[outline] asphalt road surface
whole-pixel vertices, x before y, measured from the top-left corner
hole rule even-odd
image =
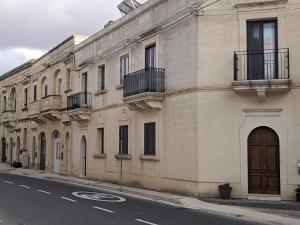
[[[197,211],[129,197],[114,194],[97,190],[56,182],[8,174],[0,173],[0,225],[258,225],[258,223],[246,221],[236,218],[223,216],[202,211]]]

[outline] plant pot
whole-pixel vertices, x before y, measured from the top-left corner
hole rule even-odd
[[[230,199],[231,195],[231,190],[219,190],[220,198],[223,199]]]
[[[298,193],[297,191],[296,196],[296,200],[300,202],[300,192]]]

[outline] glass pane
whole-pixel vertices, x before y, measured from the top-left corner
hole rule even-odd
[[[276,67],[275,56],[276,40],[275,27],[275,23],[273,22],[271,23],[264,23],[263,29],[264,31],[264,73],[265,79],[274,79],[275,77]]]

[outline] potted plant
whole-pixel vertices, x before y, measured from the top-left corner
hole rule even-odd
[[[296,195],[296,200],[299,201],[300,201],[300,185],[297,185],[299,186],[295,189]]]
[[[231,195],[232,188],[229,183],[224,183],[226,184],[219,185],[218,188],[221,200],[222,199],[230,199]]]

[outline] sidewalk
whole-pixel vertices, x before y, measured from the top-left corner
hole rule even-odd
[[[0,172],[3,172],[12,174],[32,177],[42,179],[46,179],[61,182],[69,183],[86,187],[90,187],[128,196],[162,203],[178,207],[204,211],[211,213],[219,214],[253,221],[261,222],[272,225],[300,225],[300,204],[293,202],[277,202],[275,203],[244,200],[230,200],[225,202],[217,199],[204,199],[200,200],[195,198],[160,192],[125,186],[121,194],[119,185],[104,182],[100,181],[90,180],[69,176],[62,175],[30,169],[16,169],[4,164],[0,164]],[[270,207],[272,205],[276,205],[276,209],[274,206]]]

